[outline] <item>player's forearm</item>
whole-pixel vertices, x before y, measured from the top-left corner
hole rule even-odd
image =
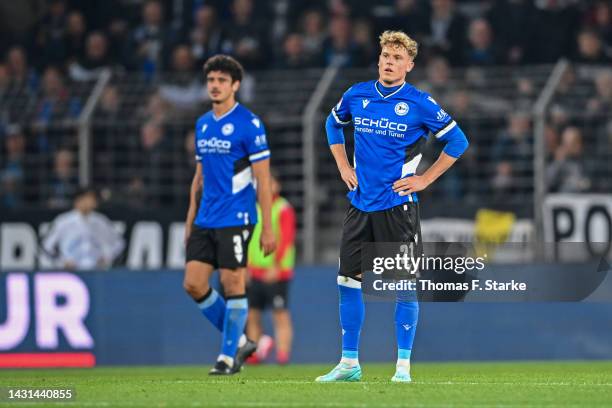
[[[331,144],[330,147],[333,156],[336,162],[338,169],[341,170],[348,167],[351,167],[346,153],[345,144]]]
[[[186,227],[190,227],[193,223],[195,221],[196,213],[196,209],[197,207],[195,202],[195,198],[190,198],[190,202],[187,214],[186,221]]]
[[[442,151],[440,155],[433,165],[428,168],[422,175],[428,183],[426,184],[431,184],[449,169],[458,159],[449,155]]]
[[[197,195],[202,187],[202,181],[201,176],[196,169],[196,173],[194,176],[190,189],[190,193],[189,206],[187,214],[186,223],[186,228],[190,228],[194,221],[196,216],[197,204]]]
[[[467,149],[469,145],[467,138],[459,126],[455,126],[453,130],[442,137],[439,140],[445,143],[445,146],[437,160],[432,166],[423,173],[422,177],[424,177],[428,185],[432,183],[449,169]]]
[[[265,182],[266,178],[258,179],[258,201],[261,208],[262,214],[262,228],[265,230],[272,230],[271,214],[272,200],[272,194],[271,190],[269,176]]]
[[[272,202],[272,195],[269,162],[269,158],[255,163],[253,165],[254,174],[257,181],[257,199],[261,208],[262,216],[262,228],[268,231],[272,230],[271,214]]]

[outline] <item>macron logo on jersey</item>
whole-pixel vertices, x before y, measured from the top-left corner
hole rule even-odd
[[[201,132],[204,133],[207,129],[207,124],[204,124],[201,129]]]
[[[364,109],[367,107],[370,102],[371,101],[367,99],[363,99],[362,101],[362,105]]]
[[[261,123],[259,119],[255,118],[251,121],[255,127],[260,128]]]

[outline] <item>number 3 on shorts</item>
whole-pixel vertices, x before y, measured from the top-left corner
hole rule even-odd
[[[236,259],[239,263],[242,262],[242,261],[244,254],[242,242],[242,239],[240,235],[235,235],[233,236],[234,248],[234,254]]]

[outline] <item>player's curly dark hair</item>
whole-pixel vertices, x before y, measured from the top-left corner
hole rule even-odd
[[[242,66],[237,60],[230,56],[226,55],[215,55],[206,61],[203,68],[205,77],[212,71],[219,71],[230,75],[233,82],[242,80],[244,71]]]

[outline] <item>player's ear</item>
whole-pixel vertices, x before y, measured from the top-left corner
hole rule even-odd
[[[414,61],[410,60],[408,64],[407,71],[405,72],[410,72],[414,67]]]
[[[232,84],[232,88],[233,92],[238,92],[238,91],[240,87],[240,81],[234,81]]]

